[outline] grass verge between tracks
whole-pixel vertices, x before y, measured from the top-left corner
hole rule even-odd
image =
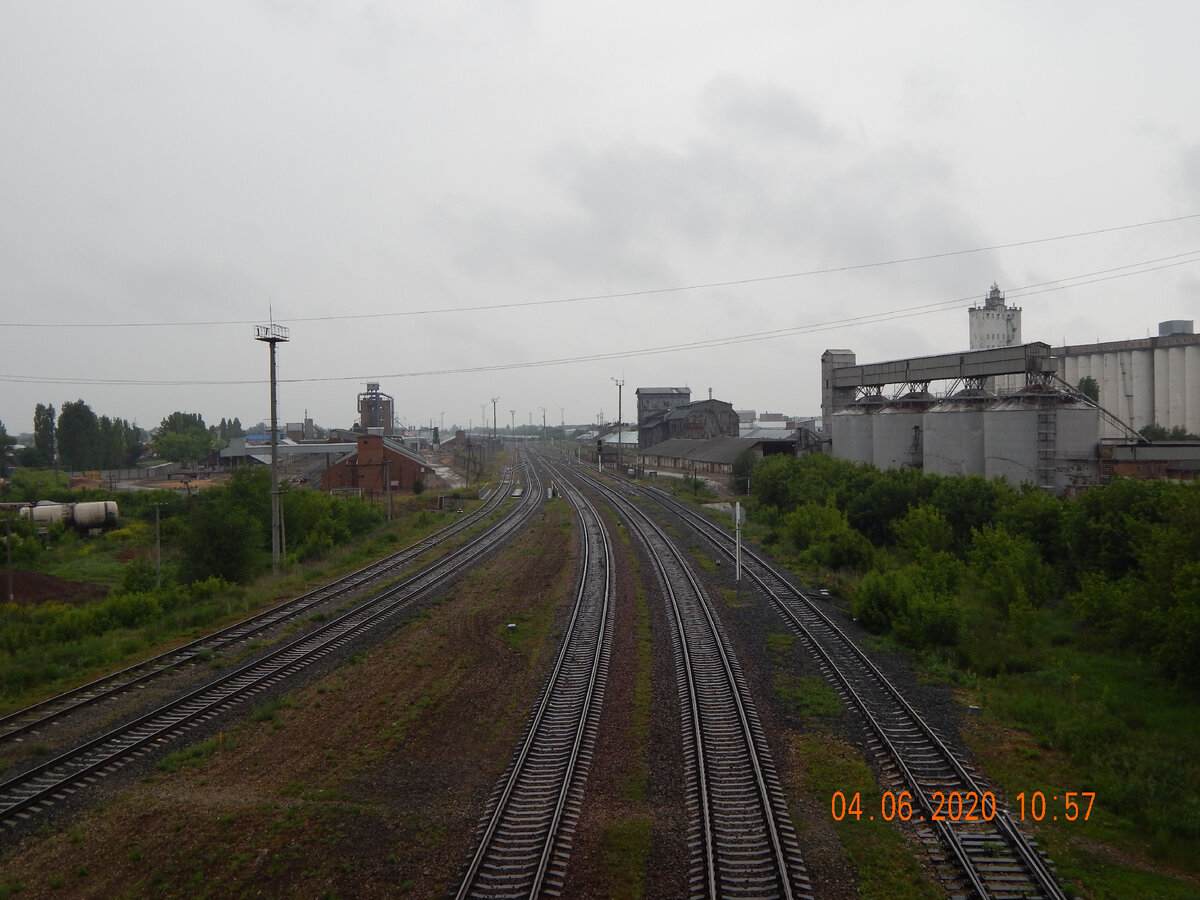
[[[622,528],[619,533],[625,545],[633,572],[636,631],[635,661],[632,706],[627,728],[627,735],[632,752],[625,762],[625,770],[620,789],[623,817],[606,827],[603,836],[603,876],[609,887],[609,897],[613,900],[633,900],[644,896],[646,871],[650,861],[654,837],[653,811],[648,804],[646,795],[649,776],[647,753],[649,752],[653,690],[651,677],[652,647],[649,607],[645,587],[640,577],[640,560],[631,550],[628,532]]]

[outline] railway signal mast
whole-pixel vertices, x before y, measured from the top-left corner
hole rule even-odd
[[[280,499],[278,475],[278,448],[276,373],[276,344],[289,341],[289,329],[273,323],[268,325],[257,325],[255,339],[268,344],[270,349],[270,455],[272,562],[273,572],[278,572],[282,548],[282,534],[280,510]]]

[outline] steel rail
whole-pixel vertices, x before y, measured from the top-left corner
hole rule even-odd
[[[912,790],[916,799],[978,896],[985,898],[992,896],[992,892],[962,843],[961,837],[946,821],[934,821],[932,802],[921,782],[905,761],[903,752],[891,739],[865,700],[852,685],[849,677],[777,590],[766,582],[763,571],[819,622],[886,693],[915,726],[963,786],[982,796],[985,789],[876,665],[830,617],[776,571],[773,565],[759,554],[743,546],[742,559],[753,564],[744,567],[747,574],[771,599],[776,609],[834,674],[838,685],[851,699],[876,737],[884,744],[892,761],[902,773],[902,779]],[[994,819],[1002,835],[1025,869],[1035,888],[1052,900],[1066,900],[1066,896],[1041,856],[1012,820],[1008,810],[998,810]],[[649,496],[680,517],[708,540],[729,559],[734,560],[733,537],[708,518],[652,488]]]
[[[508,494],[515,470],[510,469],[505,472],[499,488],[478,508],[464,518],[425,537],[416,543],[310,591],[262,611],[248,618],[94,680],[0,716],[0,743],[28,734],[71,713],[142,685],[193,661],[204,651],[218,651],[287,621],[296,619],[315,607],[356,591],[406,565],[490,515]]]
[[[258,658],[119,727],[84,742],[58,756],[30,768],[0,784],[0,823],[9,827],[101,775],[110,774],[130,758],[172,738],[313,663],[405,609],[434,588],[467,570],[500,546],[527,521],[541,504],[540,492],[534,490],[491,529],[409,577],[305,635],[298,636]]]
[[[598,489],[636,532],[650,554],[669,600],[681,658],[677,665],[683,669],[688,712],[697,761],[703,840],[704,897],[727,896],[739,889],[722,880],[718,868],[733,866],[728,859],[722,860],[713,818],[715,802],[708,779],[707,741],[712,739],[702,710],[703,698],[715,689],[710,685],[702,688],[688,648],[688,640],[696,640],[696,621],[688,617],[672,582],[679,576],[694,602],[721,675],[733,719],[748,760],[773,869],[772,881],[778,896],[792,898],[799,891],[807,893],[809,887],[780,791],[766,771],[767,750],[758,725],[751,723],[749,702],[740,670],[703,589],[675,542],[644,512],[591,473],[574,470]],[[770,889],[760,880],[751,890],[757,896]],[[786,821],[790,836],[783,838],[776,819]],[[679,574],[673,578],[665,562],[668,558]],[[745,878],[746,872],[730,872],[731,879]]]
[[[608,533],[594,507],[578,491],[563,482],[581,525],[582,558],[574,602],[554,663],[544,683],[512,762],[488,805],[490,809],[477,836],[477,846],[461,878],[456,898],[502,896],[535,898],[544,893],[561,894],[561,883],[548,884],[551,863],[556,854],[565,859],[563,819],[572,791],[582,792],[588,767],[583,757],[592,742],[602,702],[612,635],[613,552]],[[504,828],[519,820],[533,818],[538,828],[528,830],[523,842],[510,840],[501,848],[497,837]],[[529,855],[528,844],[535,844],[536,862],[532,868],[520,865],[521,858]],[[529,789],[539,778],[552,780],[551,788]],[[552,750],[567,737],[565,750]],[[591,600],[598,594],[599,606]]]

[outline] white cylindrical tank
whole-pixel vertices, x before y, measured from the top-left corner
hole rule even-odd
[[[998,403],[985,413],[985,478],[1002,478],[1016,486],[1026,482],[1061,493],[1068,488],[1093,482],[1098,474],[1097,462],[1100,431],[1099,412],[1089,404],[1059,393],[1031,392]]]
[[[73,514],[73,525],[79,529],[95,529],[112,527],[116,525],[119,513],[117,503],[113,501],[95,501],[75,504]]]
[[[862,463],[873,464],[873,431],[875,414],[882,404],[882,400],[866,400],[853,403],[837,411],[831,418],[833,455],[837,458]]]
[[[913,393],[886,405],[874,415],[872,440],[874,465],[880,468],[900,468],[908,466],[921,466],[923,458],[923,435],[924,413],[936,402],[932,395]]]
[[[1037,483],[1037,404],[1019,395],[999,402],[984,412],[984,476],[989,479],[1005,477],[1011,485],[1019,485],[1025,482]]]
[[[998,401],[990,393],[967,390],[961,392],[927,410],[924,416],[924,471],[931,474],[950,475],[984,475],[984,412]]]
[[[56,522],[62,522],[68,518],[69,509],[62,504],[45,501],[40,501],[37,505],[30,507],[24,507],[19,510],[19,518],[32,520],[36,525],[47,526]]]

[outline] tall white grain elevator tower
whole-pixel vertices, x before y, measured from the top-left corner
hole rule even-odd
[[[972,307],[969,311],[969,350],[993,349],[1015,346],[1022,344],[1021,325],[1021,307],[1006,306],[1004,294],[994,282],[982,306]],[[1014,392],[1024,387],[1022,376],[1000,376],[993,380],[989,379],[989,388],[1002,394]]]

